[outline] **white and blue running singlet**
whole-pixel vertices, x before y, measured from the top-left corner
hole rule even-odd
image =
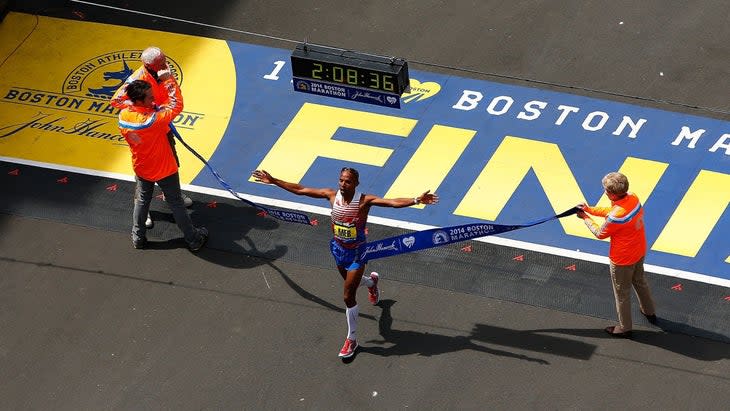
[[[332,222],[333,238],[331,242],[331,252],[336,261],[337,265],[343,267],[349,271],[359,268],[363,264],[360,260],[360,256],[366,242],[365,229],[367,219],[367,215],[361,218],[360,213],[360,202],[363,195],[356,191],[351,202],[346,204],[340,191],[338,189],[332,209],[331,218]]]

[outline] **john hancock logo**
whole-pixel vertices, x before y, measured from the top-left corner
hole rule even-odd
[[[31,118],[22,119],[12,124],[0,124],[0,138],[8,137],[26,129],[35,129],[48,132],[82,136],[124,145],[124,139],[119,133],[115,117],[119,110],[110,105],[110,99],[117,90],[141,63],[141,50],[120,50],[97,56],[83,62],[70,71],[63,83],[61,92],[47,91],[30,88],[13,86],[9,87],[0,101],[32,107],[38,110]],[[204,114],[183,112],[175,119],[174,123],[178,128],[193,129],[197,121],[204,118]],[[174,59],[166,57],[173,76],[182,85],[183,75],[180,66]]]

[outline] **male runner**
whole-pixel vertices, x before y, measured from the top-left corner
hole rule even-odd
[[[357,287],[364,284],[368,287],[370,302],[374,305],[379,302],[378,274],[374,272],[368,276],[364,276],[366,261],[362,261],[360,257],[363,253],[366,242],[365,228],[369,211],[372,206],[401,208],[419,204],[434,204],[438,202],[438,196],[427,191],[417,197],[386,199],[370,194],[360,193],[356,189],[359,184],[359,173],[353,168],[346,167],[341,170],[339,177],[339,189],[323,188],[311,188],[277,179],[264,170],[255,170],[252,175],[257,181],[278,186],[294,194],[327,199],[332,207],[332,222],[333,238],[330,243],[330,249],[336,263],[337,268],[344,281],[344,298],[348,328],[348,333],[344,344],[339,353],[339,358],[348,358],[353,356],[357,348],[356,332],[359,309],[356,300]]]

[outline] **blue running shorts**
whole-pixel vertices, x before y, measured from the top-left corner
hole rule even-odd
[[[356,248],[349,249],[344,247],[333,238],[330,242],[330,250],[338,267],[343,267],[348,271],[349,271],[358,269],[366,264],[360,260],[365,247],[365,242]]]

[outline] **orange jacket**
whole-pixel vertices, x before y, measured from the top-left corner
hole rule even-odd
[[[159,106],[163,105],[168,96],[165,87],[160,83],[158,83],[157,79],[142,65],[126,79],[124,84],[117,90],[111,99],[110,104],[114,107],[120,109],[133,105],[126,93],[126,88],[128,84],[135,80],[143,80],[151,84],[155,103]]]
[[[613,203],[611,207],[587,207],[583,210],[589,214],[606,218],[604,224],[599,227],[590,217],[586,216],[583,221],[598,239],[610,238],[609,258],[615,265],[630,265],[635,263],[645,256],[647,248],[642,206],[637,196],[631,192],[624,197]]]
[[[177,172],[178,168],[167,134],[171,122],[183,110],[183,101],[180,89],[175,79],[171,77],[160,84],[167,92],[167,97],[162,106],[154,108],[150,108],[134,105],[124,108],[119,115],[119,129],[130,147],[133,168],[136,175],[148,181],[158,181]]]

